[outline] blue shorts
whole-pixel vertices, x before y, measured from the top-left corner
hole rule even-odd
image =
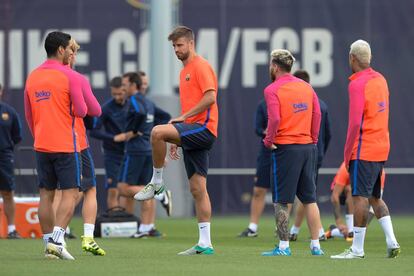
[[[255,187],[259,187],[269,189],[271,186],[271,150],[267,149],[262,143],[261,146],[259,154],[257,158],[256,175]]]
[[[93,187],[96,187],[96,180],[94,163],[89,148],[88,148],[81,151],[82,167],[81,189],[81,191],[86,191]]]
[[[196,173],[207,178],[209,163],[209,152],[213,145],[215,141],[216,137],[204,126],[200,124],[196,124],[176,123],[174,126],[180,134],[181,146],[183,150],[184,162],[187,174],[188,180]]]
[[[302,203],[306,204],[316,202],[316,191],[315,180],[316,176],[317,150],[316,145],[312,144],[293,144],[289,145],[277,145],[278,148],[272,152],[272,187],[273,203],[293,203],[296,195]]]
[[[106,179],[105,186],[106,189],[117,188],[117,184],[121,169],[121,167],[124,157],[124,153],[113,152],[109,151],[104,151],[104,163],[106,175]]]
[[[3,191],[14,191],[15,187],[14,176],[14,164],[13,153],[11,152],[6,153],[4,152],[0,152],[0,190]]]
[[[381,179],[382,171],[384,166],[384,162],[375,162],[359,160],[351,160],[349,166],[350,182],[353,196],[360,196],[370,198],[370,197],[381,198]]]
[[[39,188],[43,188],[49,190],[53,190],[57,189],[61,190],[68,189],[77,188],[81,189],[82,158],[80,153],[51,153],[35,151],[36,157],[37,169]]]
[[[153,170],[152,161],[152,156],[132,155],[126,154],[123,162],[121,166],[119,181],[125,183],[129,185],[136,185],[140,186],[145,185],[149,183],[151,179]]]

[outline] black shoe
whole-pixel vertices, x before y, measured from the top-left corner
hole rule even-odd
[[[172,194],[170,190],[166,190],[164,194],[164,199],[161,203],[164,209],[166,210],[167,216],[170,216],[172,212]]]
[[[290,234],[289,237],[289,241],[297,241],[298,235],[299,234]]]
[[[158,229],[153,228],[149,231],[145,231],[143,232],[138,231],[138,232],[131,236],[131,238],[139,238],[156,237],[162,237],[162,233],[157,230]]]
[[[253,232],[250,228],[246,228],[245,230],[238,235],[238,237],[257,237],[258,235],[258,233],[254,231]]]
[[[16,230],[12,230],[14,231],[8,233],[7,239],[21,239],[21,237]]]
[[[77,239],[77,237],[71,232],[69,233],[65,233],[65,239]]]
[[[320,236],[319,237],[319,241],[326,241],[328,239],[326,235],[324,234]]]

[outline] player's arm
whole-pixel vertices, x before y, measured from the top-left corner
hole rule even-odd
[[[164,124],[168,123],[171,119],[171,115],[167,112],[160,108],[155,105],[154,106],[154,126],[157,125]]]
[[[82,118],[86,116],[88,109],[83,96],[82,85],[80,78],[70,69],[66,69],[68,70],[66,72],[69,79],[69,88],[70,98],[73,106],[73,110],[74,116]]]
[[[171,120],[170,123],[177,123],[185,121],[188,118],[190,118],[205,111],[209,108],[214,104],[216,103],[216,92],[213,88],[209,90],[204,92],[204,94],[200,102],[187,112],[178,117]]]
[[[88,109],[87,113],[89,116],[96,117],[100,116],[102,112],[101,107],[99,103],[93,93],[89,82],[83,75],[79,74],[81,80],[83,96]]]
[[[114,137],[115,135],[109,133],[102,129],[104,117],[104,114],[103,114],[99,117],[93,117],[93,119],[92,128],[91,128],[89,133],[91,137],[92,137],[99,140],[114,141]]]
[[[26,90],[24,92],[24,99],[25,117],[26,121],[30,131],[33,137],[34,137],[33,126],[33,122],[32,111],[30,101],[30,99]]]
[[[344,157],[345,165],[348,169],[352,153],[353,147],[358,135],[359,130],[360,131],[362,116],[363,118],[364,102],[365,104],[364,89],[358,89],[354,83],[349,84],[349,111],[348,128],[346,141],[344,149]]]
[[[331,140],[332,136],[331,126],[330,125],[331,123],[329,113],[327,108],[325,111],[325,118],[326,116],[325,125],[325,141],[324,146],[325,144],[324,150],[325,155],[326,153]]]
[[[256,135],[262,138],[266,137],[265,136],[265,131],[267,123],[267,115],[263,107],[263,103],[260,103],[257,108],[256,112],[255,121],[255,131]]]
[[[144,122],[145,122],[147,115],[146,111],[143,105],[139,102],[133,97],[131,97],[130,102],[130,106],[128,107],[127,116],[127,122],[125,130],[125,133],[129,133],[128,137],[132,139],[131,133],[134,135],[138,134],[141,127]]]
[[[12,139],[14,144],[18,144],[22,139],[22,129],[21,122],[19,116],[15,110],[13,113],[13,118],[11,132],[11,137]]]
[[[314,144],[317,144],[319,135],[321,118],[321,112],[320,107],[319,100],[315,92],[313,90],[313,96],[312,107],[313,105],[312,114],[311,129],[311,133],[312,139]]]
[[[267,148],[271,148],[275,147],[273,143],[279,127],[280,121],[280,103],[276,92],[268,88],[266,88],[264,92],[265,99],[267,107],[267,114],[268,122],[267,133],[264,139],[263,140],[264,144]]]
[[[342,225],[344,224],[342,218],[341,208],[340,203],[340,196],[343,191],[345,186],[341,185],[342,184],[335,183],[334,187],[332,191],[331,198],[331,203],[332,203],[335,220],[335,222],[337,226]]]

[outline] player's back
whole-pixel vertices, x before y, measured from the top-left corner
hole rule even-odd
[[[67,69],[62,65],[47,61],[31,73],[27,79],[25,92],[29,100],[33,122],[34,150],[45,152],[70,152],[79,151],[79,144],[77,134],[74,128],[74,120],[73,109],[70,94],[70,83]]]

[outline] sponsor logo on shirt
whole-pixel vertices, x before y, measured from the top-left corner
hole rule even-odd
[[[378,107],[378,112],[382,112],[385,111],[386,107],[386,102],[384,101],[380,102],[377,103]]]
[[[48,100],[51,96],[51,92],[49,91],[37,91],[35,92],[36,102],[38,102],[44,100]]]
[[[5,121],[9,120],[10,117],[8,113],[6,112],[5,112],[1,114],[1,118]]]
[[[294,103],[293,105],[294,113],[303,112],[301,111],[305,111],[309,108],[308,107],[307,103]]]
[[[150,123],[154,122],[154,115],[152,114],[147,114],[146,121],[146,123]]]
[[[186,81],[189,81],[190,79],[190,74],[187,74],[185,78]]]

